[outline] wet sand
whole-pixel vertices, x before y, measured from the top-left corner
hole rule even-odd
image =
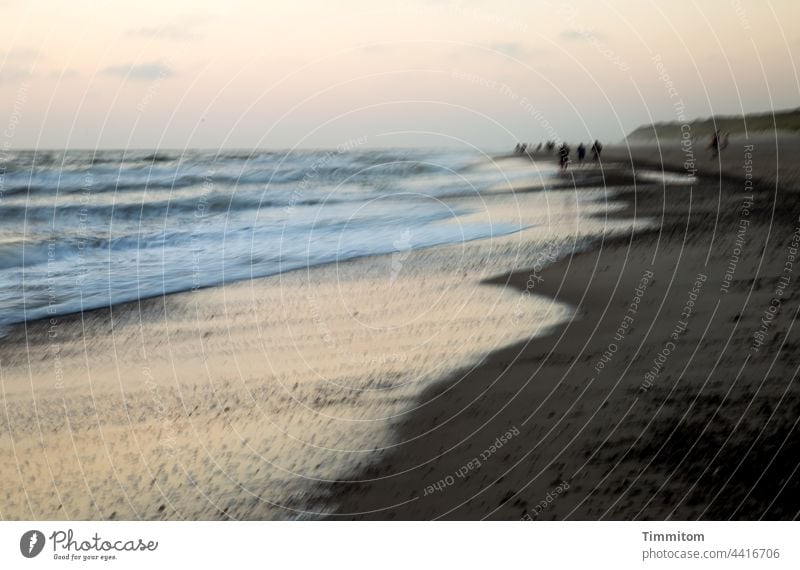
[[[598,240],[590,250],[576,253],[539,272],[528,270],[499,275],[490,284],[534,293],[575,307],[574,316],[544,337],[534,337],[491,354],[480,367],[433,385],[418,399],[418,408],[398,428],[396,447],[382,452],[382,461],[356,474],[360,482],[329,486],[340,517],[379,519],[488,519],[527,520],[576,519],[794,519],[800,511],[799,438],[800,397],[797,381],[800,338],[796,325],[800,268],[794,257],[800,237],[800,167],[786,158],[798,147],[796,138],[759,137],[748,156],[744,141],[733,140],[717,162],[706,149],[694,149],[697,178],[691,186],[640,185],[622,195],[629,206],[619,217],[656,219],[657,227],[641,233]],[[660,166],[682,177],[686,155],[676,142],[659,147],[609,148],[604,154],[603,165]]]

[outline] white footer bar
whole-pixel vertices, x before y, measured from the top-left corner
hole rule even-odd
[[[800,568],[800,523],[782,522],[653,522],[571,522],[359,523],[339,521],[327,522],[0,522],[0,568],[166,568],[197,564],[199,568],[256,568],[383,569],[560,568],[686,568],[765,569]]]

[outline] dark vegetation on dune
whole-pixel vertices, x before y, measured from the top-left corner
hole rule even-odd
[[[753,114],[747,114],[743,116],[720,115],[702,119],[697,119],[688,123],[694,136],[703,136],[710,135],[716,130],[727,132],[731,134],[741,134],[758,132],[783,131],[800,131],[800,108],[787,110]],[[680,137],[683,123],[676,121],[669,121],[640,126],[628,135],[626,141],[631,142],[641,142],[664,138],[672,139]]]

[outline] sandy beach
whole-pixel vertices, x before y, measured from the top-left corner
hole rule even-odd
[[[774,303],[798,222],[796,170],[780,161],[780,184],[775,188],[776,147],[759,143],[753,152],[753,188],[743,186],[744,146],[736,141],[724,152],[721,170],[698,148],[698,178],[687,182],[680,148],[608,148],[602,165],[574,169],[546,195],[552,210],[534,207],[543,189],[522,184],[471,200],[478,219],[514,221],[527,229],[507,236],[365,258],[18,325],[7,330],[0,351],[0,384],[3,408],[0,436],[1,517],[5,519],[271,519],[344,518],[407,519],[793,518],[800,507],[796,498],[797,335],[792,326],[797,307],[794,273]]]
[[[795,519],[800,509],[797,474],[798,360],[796,247],[800,238],[798,169],[789,157],[798,147],[798,137],[781,137],[779,146],[774,137],[732,142],[717,162],[706,149],[695,149],[694,166],[698,178],[689,186],[640,185],[619,195],[629,206],[618,216],[656,219],[656,227],[634,235],[599,240],[591,250],[571,255],[539,273],[524,271],[499,276],[490,283],[533,292],[573,306],[574,316],[550,333],[495,352],[478,368],[432,386],[418,401],[432,403],[416,412],[399,428],[399,446],[386,453],[380,464],[363,471],[359,484],[337,486],[340,515],[359,518],[560,520],[639,519]],[[686,154],[676,142],[671,146],[608,149],[604,164],[657,167],[685,176]]]
[[[503,188],[477,199],[456,198],[453,203],[476,211],[458,222],[509,220],[528,227],[524,231],[502,237],[418,250],[399,248],[397,252],[136,302],[12,327],[5,332],[0,356],[4,421],[0,433],[0,477],[4,482],[0,516],[10,519],[257,519],[314,518],[334,510],[323,487],[372,465],[397,443],[394,428],[413,412],[424,389],[457,370],[469,370],[492,351],[545,332],[572,312],[567,305],[544,298],[523,298],[513,288],[484,285],[483,281],[515,267],[541,267],[585,244],[585,236],[631,231],[631,222],[607,220],[599,214],[619,210],[602,189],[579,194],[567,189],[548,191],[548,210],[540,211],[540,193]]]

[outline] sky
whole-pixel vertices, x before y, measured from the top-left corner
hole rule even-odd
[[[517,141],[620,139],[642,123],[799,107],[800,3],[796,0],[618,0],[536,0],[240,1],[0,0],[4,29],[0,46],[0,148],[329,148],[358,143],[379,147],[399,146],[507,148]]]

